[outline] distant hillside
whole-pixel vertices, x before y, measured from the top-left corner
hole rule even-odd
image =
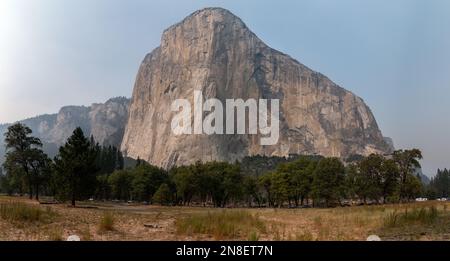
[[[89,106],[68,106],[61,108],[57,114],[46,114],[19,121],[32,129],[33,135],[40,138],[44,145],[44,150],[48,155],[52,156],[56,155],[58,149],[66,140],[71,134],[76,127],[81,127],[87,136],[93,135],[96,140],[103,145],[111,145],[119,147],[122,141],[125,126],[128,116],[129,99],[124,97],[118,97],[107,100],[105,103],[96,103]],[[0,124],[0,163],[3,163],[5,150],[4,145],[4,134],[11,124]]]
[[[424,174],[423,173],[421,168],[417,168],[419,169],[416,169],[415,174],[416,175],[418,174],[420,177],[423,184],[429,184],[430,182],[430,178]]]

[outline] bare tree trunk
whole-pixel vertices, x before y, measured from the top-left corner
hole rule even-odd
[[[36,183],[35,187],[35,191],[36,195],[35,193],[35,198],[38,202],[39,200],[39,185],[40,184]]]
[[[72,194],[72,198],[71,203],[72,207],[75,207],[76,203],[75,202],[75,193],[73,189]]]
[[[25,170],[27,178],[28,178],[28,183],[29,195],[29,199],[32,200],[33,198],[33,188],[32,190],[33,184],[32,179],[30,175],[28,170]]]
[[[29,188],[29,199],[32,200],[33,199],[32,186],[30,183]]]

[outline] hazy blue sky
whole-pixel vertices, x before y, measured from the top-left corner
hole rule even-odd
[[[384,134],[393,138],[398,149],[416,147],[423,150],[425,159],[423,164],[426,175],[434,174],[436,168],[450,167],[450,109],[448,100],[450,92],[450,1],[392,0],[348,0],[272,1],[250,0],[206,1],[82,0],[0,0],[0,122],[9,122],[44,113],[54,113],[63,105],[88,105],[94,102],[100,102],[114,96],[131,96],[135,76],[143,56],[159,45],[161,32],[197,9],[210,6],[220,6],[230,10],[237,15],[262,39],[271,46],[290,55],[311,68],[329,76],[332,80],[362,97],[371,108]]]

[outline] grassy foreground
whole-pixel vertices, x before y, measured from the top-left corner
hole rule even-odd
[[[252,241],[261,240],[365,240],[370,234],[377,234],[384,240],[450,240],[450,202],[425,202],[397,205],[369,206],[323,209],[222,209],[183,207],[166,207],[135,205],[112,203],[84,202],[74,209],[64,204],[44,205],[22,198],[0,196],[0,240],[65,240],[69,235],[76,234],[83,240],[248,240]]]

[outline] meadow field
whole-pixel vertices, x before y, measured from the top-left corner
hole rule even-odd
[[[167,207],[108,202],[81,202],[74,208],[64,204],[45,204],[18,197],[0,196],[0,240],[33,240],[46,241],[65,240],[70,235],[78,235],[83,241],[122,240],[143,240],[147,241],[160,240],[242,240],[255,241],[259,240],[332,241],[365,240],[369,235],[376,234],[383,240],[450,240],[450,202],[442,202],[432,201],[401,204],[345,207],[322,209],[311,208],[305,209],[239,208]]]

